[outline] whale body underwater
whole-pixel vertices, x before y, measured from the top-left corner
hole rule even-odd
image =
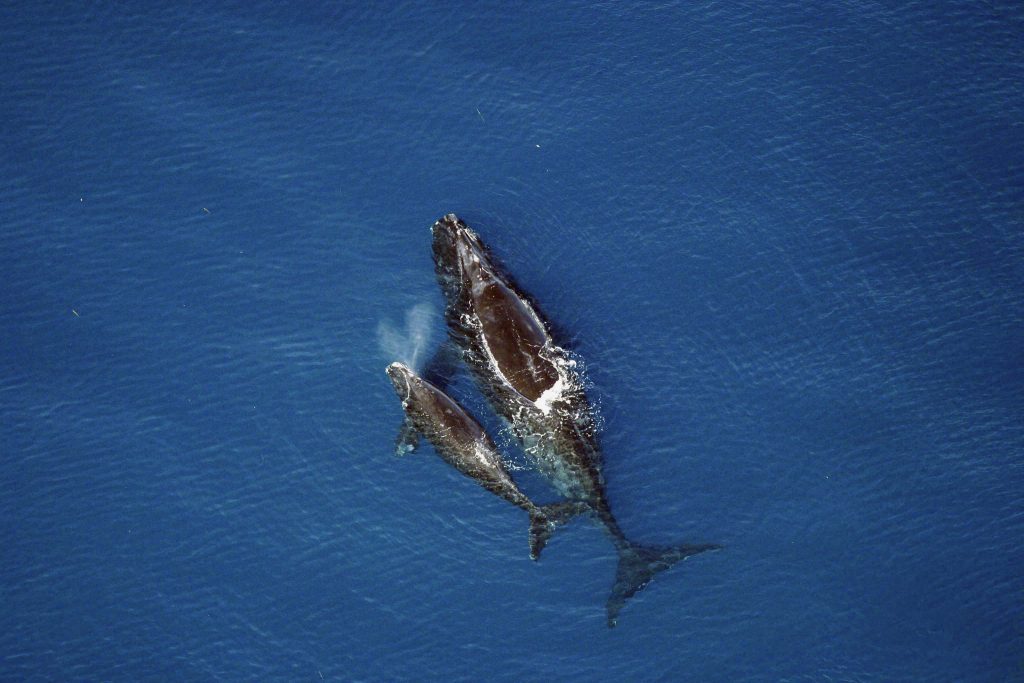
[[[585,392],[576,361],[552,339],[550,328],[535,306],[502,269],[475,232],[454,214],[447,214],[432,226],[432,248],[437,278],[445,300],[445,318],[450,346],[475,380],[489,407],[506,422],[512,435],[537,469],[565,500],[550,506],[538,506],[520,491],[505,468],[496,446],[478,422],[460,405],[444,392],[444,382],[431,383],[400,363],[390,365],[387,370],[407,416],[398,440],[398,453],[412,451],[421,433],[445,461],[499,496],[530,513],[530,557],[536,560],[552,531],[575,515],[586,515],[601,525],[616,549],[619,559],[614,583],[606,605],[607,625],[613,628],[626,601],[650,583],[654,576],[688,557],[722,547],[714,544],[685,544],[673,546],[646,546],[629,541],[614,517],[605,492],[597,415]]]

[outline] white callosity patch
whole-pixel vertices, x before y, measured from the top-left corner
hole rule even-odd
[[[402,385],[404,388],[404,395],[400,397],[403,410],[408,410],[411,402],[412,388],[410,380],[410,373],[407,366],[399,362],[394,362],[388,368],[388,374],[394,382],[395,374],[402,378]]]

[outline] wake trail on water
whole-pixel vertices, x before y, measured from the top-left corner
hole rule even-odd
[[[404,329],[399,328],[389,320],[380,321],[377,328],[377,340],[380,351],[386,358],[387,362],[400,361],[417,372],[421,372],[425,361],[434,351],[434,332],[439,317],[435,307],[428,303],[420,303],[413,306],[406,312]]]

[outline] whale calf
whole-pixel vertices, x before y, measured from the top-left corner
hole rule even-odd
[[[497,448],[482,426],[458,403],[435,385],[419,376],[404,364],[396,362],[388,366],[386,371],[402,403],[406,418],[400,439],[400,450],[415,450],[415,436],[422,434],[444,460],[491,492],[526,511],[530,519],[530,558],[536,560],[556,527],[581,511],[581,506],[574,501],[538,506],[519,489],[505,467]]]
[[[451,340],[462,352],[464,361],[493,410],[504,419],[540,471],[567,500],[585,505],[606,531],[620,556],[615,579],[606,607],[608,626],[614,626],[625,601],[646,586],[657,573],[688,557],[721,547],[713,544],[691,544],[668,547],[643,546],[629,541],[619,526],[608,503],[601,467],[602,459],[595,411],[587,397],[575,361],[553,339],[537,308],[497,264],[476,233],[454,214],[447,214],[431,227],[436,274],[446,301],[445,317]]]

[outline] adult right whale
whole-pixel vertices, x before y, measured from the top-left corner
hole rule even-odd
[[[627,539],[611,511],[600,466],[602,461],[595,411],[587,398],[574,359],[553,341],[548,326],[530,301],[496,263],[478,235],[454,214],[447,214],[431,227],[436,274],[446,300],[445,316],[450,335],[490,405],[510,425],[511,430],[543,474],[566,499],[584,504],[605,529],[620,556],[615,579],[606,607],[608,627],[613,627],[625,602],[643,588],[660,572],[688,557],[721,547],[713,544],[690,544],[667,547],[642,546]]]

